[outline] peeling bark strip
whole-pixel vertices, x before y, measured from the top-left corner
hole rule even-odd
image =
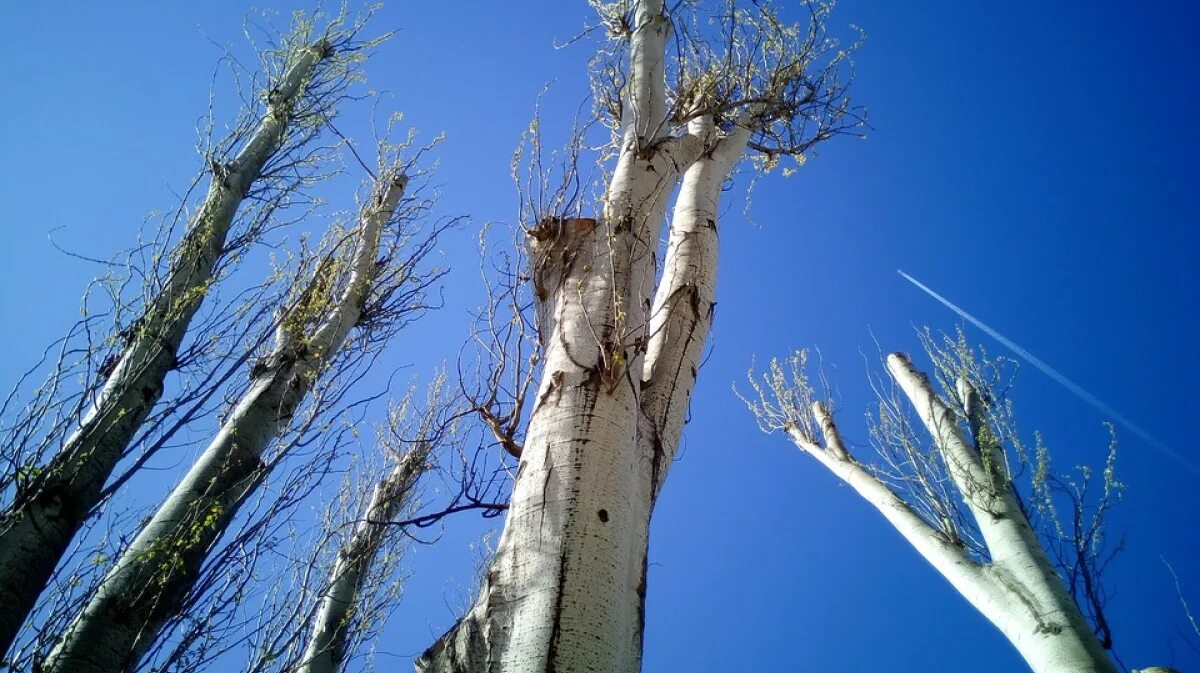
[[[267,475],[260,456],[293,415],[321,373],[332,360],[358,320],[369,291],[383,227],[390,221],[408,181],[402,176],[382,180],[362,216],[347,269],[348,279],[341,295],[315,315],[294,315],[312,310],[306,301],[297,302],[281,321],[273,351],[209,446],[117,561],[96,592],[59,639],[39,670],[43,673],[116,673],[132,669],[155,641],[164,623],[178,612],[191,589],[206,558],[242,504]],[[309,289],[331,281],[325,264],[310,282]]]
[[[373,562],[389,530],[388,524],[405,506],[417,481],[426,468],[431,446],[424,441],[405,456],[377,486],[348,544],[340,550],[327,587],[322,597],[303,657],[295,673],[333,673],[340,670],[346,655],[345,648],[347,634],[358,597]]]
[[[101,497],[103,487],[161,394],[164,378],[174,365],[177,352],[192,319],[204,299],[223,250],[231,223],[247,192],[284,141],[295,103],[303,96],[320,61],[330,55],[327,45],[321,42],[299,51],[272,92],[266,114],[233,161],[214,172],[206,198],[175,250],[167,282],[135,325],[132,339],[119,358],[93,405],[33,485],[0,516],[0,653],[6,651],[69,544]]]

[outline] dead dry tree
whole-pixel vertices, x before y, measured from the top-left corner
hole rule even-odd
[[[173,214],[166,217],[149,242],[128,254],[93,288],[106,298],[90,296],[83,319],[48,352],[43,364],[51,369],[46,382],[23,399],[15,393],[4,400],[0,445],[0,492],[4,502],[0,520],[0,653],[7,650],[74,538],[106,497],[185,425],[211,409],[212,396],[241,364],[219,360],[220,345],[246,335],[271,316],[260,311],[263,286],[242,291],[215,313],[197,314],[217,283],[268,232],[308,205],[305,188],[324,175],[335,142],[325,140],[327,125],[359,76],[358,66],[376,42],[358,38],[365,17],[299,17],[291,32],[261,52],[261,73],[237,72],[245,106],[224,137],[215,134],[215,114],[201,131],[204,168]],[[139,454],[120,476],[113,471],[134,452]],[[208,190],[198,199],[191,196],[206,181]],[[172,371],[180,374],[178,381],[167,380]],[[198,364],[212,365],[200,373]]]
[[[158,641],[164,626],[190,603],[199,578],[221,579],[206,562],[214,552],[232,548],[217,546],[240,509],[288,454],[284,451],[267,452],[283,437],[285,447],[300,442],[320,414],[299,414],[309,394],[330,375],[334,380],[345,363],[368,355],[427,306],[424,294],[441,273],[420,268],[447,222],[421,231],[413,220],[428,208],[418,199],[404,199],[412,159],[395,163],[385,150],[378,175],[354,226],[333,228],[307,268],[307,281],[299,285],[275,320],[272,346],[250,368],[250,384],[225,418],[219,431],[188,473],[146,523],[40,665],[42,671],[123,671],[133,669]],[[340,395],[321,396],[336,405]]]
[[[783,362],[774,359],[763,376],[749,375],[755,395],[744,399],[765,432],[784,432],[794,444],[851,487],[882,514],[907,541],[1012,643],[1034,672],[1042,673],[1115,673],[1111,631],[1103,611],[1108,597],[1101,575],[1120,545],[1109,544],[1105,515],[1119,499],[1122,487],[1114,474],[1115,438],[1097,481],[1091,468],[1079,467],[1074,474],[1058,476],[1050,468],[1049,455],[1040,438],[1030,447],[1019,438],[1008,393],[1012,363],[970,348],[961,332],[955,337],[923,335],[923,343],[934,368],[934,380],[918,370],[908,355],[893,353],[885,359],[892,383],[875,382],[878,411],[868,415],[874,460],[865,463],[849,449],[835,423],[829,401],[820,399],[808,370],[807,353],[801,350]]]

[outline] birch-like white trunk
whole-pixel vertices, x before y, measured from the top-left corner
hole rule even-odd
[[[637,398],[624,371],[614,376],[602,362],[594,317],[603,314],[603,301],[611,302],[612,292],[596,270],[603,259],[604,231],[582,219],[578,227],[565,227],[555,241],[568,260],[552,309],[558,317],[546,354],[545,371],[526,435],[505,527],[476,604],[451,632],[442,637],[418,662],[418,669],[437,672],[631,671],[638,670],[642,552],[650,510],[650,474],[636,454]]]
[[[320,42],[300,51],[275,87],[266,114],[234,160],[214,174],[207,195],[175,252],[166,283],[132,329],[131,339],[87,413],[44,470],[28,497],[14,502],[0,519],[0,653],[6,651],[70,542],[101,497],[103,487],[162,392],[164,378],[174,365],[178,350],[191,321],[205,297],[236,212],[261,171],[284,141],[294,105],[304,94],[319,62],[327,56],[328,47]]]
[[[973,515],[991,559],[982,569],[988,583],[979,589],[976,607],[1002,631],[1036,673],[1116,673],[1116,669],[1064,585],[1005,479],[997,480],[992,470],[964,435],[954,411],[938,398],[927,376],[915,369],[909,359],[899,353],[888,356],[887,366],[938,446],[954,484]]]
[[[295,673],[335,673],[341,669],[346,655],[347,632],[362,588],[372,564],[389,530],[389,524],[408,503],[413,488],[426,467],[430,448],[429,443],[421,443],[401,460],[376,487],[348,543],[340,550],[316,614],[315,622],[302,659]]]
[[[718,217],[722,188],[743,155],[751,133],[747,127],[738,126],[714,143],[712,149],[689,166],[684,175],[672,216],[663,273],[654,297],[649,323],[647,349],[641,376],[640,454],[651,456],[652,482],[656,498],[677,450],[713,317],[719,246]],[[699,137],[711,140],[716,132],[711,117],[692,121],[689,131]]]
[[[539,321],[546,346],[543,377],[532,411],[505,527],[476,603],[465,617],[422,656],[416,666],[422,671],[516,673],[532,671],[629,673],[640,669],[645,590],[646,546],[654,492],[653,459],[642,453],[638,435],[642,367],[655,273],[654,256],[667,203],[682,172],[700,156],[704,140],[694,134],[668,138],[665,126],[664,57],[670,27],[661,0],[643,0],[635,6],[621,145],[600,221],[579,219],[547,223],[534,232],[530,250],[540,302]]]
[[[158,636],[163,624],[179,611],[205,560],[241,505],[267,474],[261,455],[293,415],[319,375],[336,354],[360,316],[370,288],[382,229],[390,221],[407,181],[402,177],[379,185],[374,198],[363,214],[348,268],[349,277],[344,290],[308,335],[290,330],[289,325],[306,323],[303,317],[284,316],[273,353],[205,451],[132,542],[56,644],[40,669],[42,673],[116,673],[133,669]]]
[[[935,441],[955,487],[977,523],[991,562],[981,564],[918,514],[886,484],[861,465],[846,450],[829,411],[820,403],[814,404],[813,415],[824,436],[824,447],[817,445],[799,426],[787,428],[793,442],[852,488],[883,515],[923,558],[1007,637],[1035,673],[1116,673],[1115,667],[1062,583],[1005,479],[998,479],[963,433],[954,411],[938,398],[926,376],[915,369],[906,356],[895,354],[888,357],[888,368]]]

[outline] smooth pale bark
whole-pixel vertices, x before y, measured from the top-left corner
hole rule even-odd
[[[888,358],[888,367],[931,434],[949,469],[952,480],[978,524],[992,561],[982,565],[920,516],[886,484],[854,460],[846,450],[829,410],[818,401],[811,410],[824,438],[824,447],[818,445],[798,426],[786,428],[789,438],[878,510],[924,559],[1009,639],[1035,673],[1116,673],[1114,666],[1063,585],[1006,483],[995,485],[981,459],[963,435],[953,411],[936,396],[926,376],[914,369],[908,358],[895,353]]]
[[[532,412],[504,530],[474,608],[417,661],[418,669],[429,671],[624,671],[637,670],[639,621],[638,616],[641,552],[637,540],[644,539],[649,515],[649,475],[634,453],[636,398],[627,377],[604,380],[599,348],[587,310],[612,297],[604,286],[588,287],[599,276],[593,268],[604,253],[601,229],[581,219],[576,225],[562,228],[552,248],[562,251],[552,259],[565,265],[546,272],[561,278],[550,309],[558,317],[548,343],[544,377]]]
[[[669,26],[660,0],[642,0],[635,9],[623,135],[613,176],[606,192],[602,220],[547,221],[531,233],[530,252],[545,348],[544,374],[530,419],[504,530],[475,605],[459,623],[433,645],[416,663],[419,671],[520,672],[532,671],[629,673],[640,669],[645,587],[645,552],[654,491],[651,456],[641,454],[638,438],[639,390],[655,272],[654,255],[668,200],[682,171],[700,156],[704,141],[694,134],[666,137],[663,62]]]
[[[316,316],[288,315],[282,318],[274,350],[209,446],[140,532],[56,644],[40,669],[42,673],[116,673],[133,669],[158,636],[163,624],[180,610],[207,557],[241,505],[267,474],[261,455],[287,423],[359,319],[370,288],[383,227],[390,221],[407,182],[403,176],[380,185],[362,217],[348,265],[348,280],[340,297]],[[300,332],[311,317],[321,319],[308,334]],[[322,282],[325,267],[312,282],[316,286]],[[292,312],[307,310],[305,302],[299,302]]]
[[[347,630],[369,569],[389,531],[389,524],[408,503],[413,487],[426,468],[430,447],[428,443],[420,443],[417,448],[405,455],[376,487],[348,543],[340,550],[316,614],[315,623],[296,673],[334,673],[342,668],[346,653]]]
[[[673,212],[662,278],[656,291],[649,321],[648,344],[641,377],[640,453],[651,456],[652,481],[656,498],[663,484],[679,443],[706,341],[712,325],[718,260],[718,214],[722,188],[742,156],[751,133],[748,128],[739,126],[715,143],[714,148],[686,169]],[[715,132],[710,118],[704,118],[690,123],[691,134],[709,139]]]
[[[664,2],[660,0],[637,0],[634,10],[634,32],[630,39],[629,76],[622,112],[622,126],[647,143],[666,135],[666,89],[665,76],[666,42],[671,29],[670,22],[664,11]]]
[[[704,148],[703,139],[692,133],[670,138],[666,121],[665,61],[667,39],[672,30],[662,0],[639,0],[634,9],[635,28],[630,39],[629,77],[623,108],[621,144],[612,177],[605,193],[601,223],[607,238],[599,237],[593,277],[587,279],[592,301],[583,304],[595,333],[591,339],[600,343],[602,364],[610,380],[624,375],[628,371],[639,372],[632,360],[644,351],[650,306],[647,300],[654,292],[655,256],[668,202],[684,170],[699,158]]]
[[[214,279],[214,270],[224,248],[231,223],[244,198],[262,170],[284,141],[294,105],[304,94],[319,62],[329,54],[323,41],[300,51],[273,90],[266,114],[234,160],[216,170],[206,196],[182,241],[175,248],[167,282],[132,328],[129,342],[86,415],[26,494],[17,499],[0,518],[0,653],[6,651],[71,541],[102,496],[103,487],[162,392],[164,379],[175,363],[176,355],[189,325]]]
[[[1063,584],[1005,479],[998,477],[964,435],[954,411],[938,398],[929,380],[902,354],[891,354],[886,364],[932,437],[945,462],[949,474],[975,520],[991,560],[982,569],[987,579],[965,596],[1010,640],[1035,673],[1116,673],[1116,669]]]
[[[797,427],[788,428],[788,435],[797,446],[816,459],[828,470],[856,491],[864,500],[877,509],[919,554],[974,606],[981,611],[994,609],[1010,598],[992,576],[969,556],[961,546],[954,544],[942,533],[931,526],[886,484],[854,460],[846,450],[830,414],[822,404],[816,402],[813,409],[814,416],[821,427],[826,442],[823,448],[812,441]]]

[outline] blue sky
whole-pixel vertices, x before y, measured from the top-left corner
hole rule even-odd
[[[1001,672],[1021,669],[1016,653],[855,495],[780,438],[762,436],[729,389],[750,363],[802,346],[819,346],[842,391],[842,424],[852,443],[867,440],[858,416],[868,403],[862,353],[917,349],[913,326],[953,329],[956,317],[895,275],[900,267],[1000,330],[1196,462],[1194,381],[1200,380],[1200,283],[1196,155],[1200,155],[1200,82],[1200,12],[1185,3],[909,3],[842,0],[832,22],[864,29],[868,39],[856,57],[855,98],[870,109],[870,139],[833,141],[793,177],[762,180],[747,223],[736,188],[722,226],[723,254],[713,350],[700,379],[684,444],[652,523],[646,672],[814,669]],[[83,286],[99,269],[55,251],[46,240],[101,258],[131,245],[147,211],[170,208],[198,164],[192,145],[221,43],[243,49],[240,27],[248,3],[7,3],[0,13],[8,34],[0,46],[10,93],[0,115],[4,152],[0,257],[0,381],[11,381],[75,320]],[[393,3],[378,15],[373,28],[399,31],[368,65],[370,85],[393,93],[386,101],[426,134],[447,133],[438,153],[442,213],[471,215],[475,224],[446,238],[440,252],[455,271],[446,281],[446,307],[400,336],[386,364],[423,373],[454,354],[467,333],[467,310],[482,302],[473,230],[486,220],[515,221],[517,198],[509,178],[509,160],[545,83],[555,81],[544,110],[548,143],[560,142],[584,93],[587,46],[555,50],[589,18],[584,3]],[[1183,614],[1160,556],[1172,561],[1195,608],[1200,608],[1199,480],[1125,432],[1118,463],[1128,494],[1113,524],[1126,541],[1110,577],[1117,650],[1131,667],[1169,663],[1185,670],[1200,667],[1200,639],[1183,642]],[[411,555],[407,595],[378,643],[380,670],[402,670],[465,605],[483,523],[465,518],[451,522],[438,545]],[[1060,468],[1102,461],[1107,440],[1102,415],[1027,366],[1014,393],[1022,427],[1042,430]],[[365,138],[369,109],[356,108],[338,124],[343,132]],[[139,497],[156,498],[162,483],[134,482]],[[348,209],[358,175],[336,183]],[[262,2],[284,14],[306,4]],[[994,353],[1001,346],[967,329]]]

